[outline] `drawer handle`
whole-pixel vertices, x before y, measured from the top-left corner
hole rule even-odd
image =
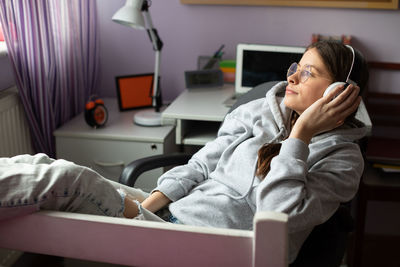
[[[94,160],[92,161],[97,165],[104,167],[112,167],[121,166],[125,166],[125,163],[123,161],[113,162],[106,162]]]

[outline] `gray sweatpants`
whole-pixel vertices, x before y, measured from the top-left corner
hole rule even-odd
[[[119,217],[123,217],[124,205],[123,199],[117,189],[123,189],[141,203],[149,194],[139,189],[132,188],[107,179],[97,173],[89,168],[77,165],[71,162],[63,160],[55,160],[50,158],[44,154],[38,154],[34,155],[21,155],[10,158],[0,158],[0,220],[32,213],[39,210],[54,210]],[[142,213],[137,219],[147,220],[164,221],[149,211],[141,207]]]

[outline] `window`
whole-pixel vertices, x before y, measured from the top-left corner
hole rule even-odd
[[[4,42],[4,38],[1,23],[0,26],[0,42]]]
[[[6,55],[7,53],[7,49],[4,39],[4,37],[1,24],[0,25],[0,57]]]

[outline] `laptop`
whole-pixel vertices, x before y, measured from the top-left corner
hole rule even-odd
[[[305,47],[294,46],[272,45],[250,44],[242,44],[237,44],[236,57],[235,90],[235,94],[224,102],[224,105],[230,107],[236,102],[237,97],[247,92],[259,84],[270,81],[279,81],[286,80],[287,68],[294,62],[299,62],[305,50]]]

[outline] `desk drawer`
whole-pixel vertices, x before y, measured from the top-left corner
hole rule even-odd
[[[117,182],[122,171],[123,167],[134,160],[145,157],[164,153],[162,143],[152,143],[128,141],[91,139],[64,137],[56,137],[56,146],[57,158],[69,160],[77,164],[89,167],[96,171],[103,176]],[[149,191],[155,187],[157,179],[163,173],[161,168],[144,173],[134,186],[141,188],[146,191]]]

